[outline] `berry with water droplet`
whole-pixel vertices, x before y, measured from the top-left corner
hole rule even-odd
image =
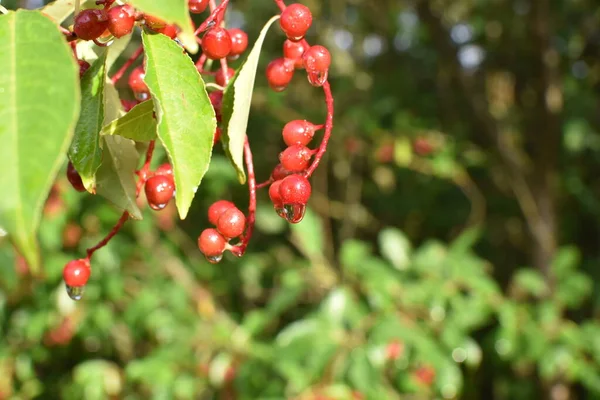
[[[79,192],[83,192],[86,191],[86,190],[83,184],[81,177],[71,162],[69,162],[68,165],[66,174],[68,180],[71,184],[74,189]]]
[[[87,282],[91,274],[90,264],[88,259],[78,259],[70,261],[66,264],[63,270],[63,278],[66,284],[73,287],[84,286]]]
[[[246,222],[246,218],[244,214],[236,207],[232,207],[225,211],[219,218],[217,222],[217,229],[224,237],[229,238],[234,238],[242,235],[245,229]]]
[[[198,14],[203,12],[207,8],[209,4],[209,0],[188,0],[188,7],[190,12],[193,13]]]
[[[212,225],[216,226],[220,218],[223,213],[231,208],[235,208],[235,204],[229,201],[225,200],[218,200],[211,205],[208,210],[208,217],[209,221]]]
[[[288,6],[281,14],[280,23],[281,28],[286,35],[290,40],[297,41],[303,38],[310,27],[312,23],[312,15],[308,7],[298,3],[296,3]]]
[[[311,193],[311,185],[307,178],[301,175],[295,174],[296,175],[291,175],[283,179],[279,187],[279,194],[284,205],[289,204],[296,204],[305,205],[309,200]]]
[[[235,70],[231,68],[228,67],[227,70],[227,78],[226,78],[222,68],[217,71],[215,75],[215,82],[220,86],[226,86],[230,79],[234,76],[235,72]]]
[[[108,29],[112,35],[118,38],[122,37],[132,32],[135,21],[135,10],[130,4],[126,4],[124,5],[112,7],[108,12]]]
[[[291,145],[282,152],[280,153],[279,157],[282,167],[290,171],[297,172],[305,170],[308,166],[313,153],[314,152],[305,146],[301,145]]]
[[[296,69],[303,69],[303,60],[302,56],[309,47],[305,41],[299,41],[295,42],[288,39],[284,42],[283,47],[283,52],[284,58],[289,59],[294,61],[294,65]]]
[[[94,40],[104,33],[108,26],[108,17],[105,10],[95,9],[84,9],[75,17],[74,22],[73,30],[77,37],[84,40]]]
[[[227,242],[223,236],[214,228],[209,228],[204,230],[198,238],[198,246],[200,250],[210,262],[214,263],[218,262],[222,259],[222,255],[225,249]]]
[[[283,139],[285,143],[289,146],[296,145],[307,145],[312,139],[315,133],[316,128],[314,124],[306,120],[294,120],[287,123],[284,127],[282,133]]]
[[[229,30],[229,34],[231,39],[231,50],[229,54],[230,57],[236,57],[240,55],[247,49],[248,43],[248,36],[243,30],[236,28]]]
[[[266,70],[266,74],[269,86],[275,91],[283,91],[288,85],[293,78],[294,70],[294,61],[282,58],[277,58],[269,63]]]
[[[132,91],[136,94],[148,94],[149,90],[145,82],[144,83],[145,72],[142,66],[140,66],[131,71],[128,80],[128,84]]]
[[[279,192],[279,188],[281,183],[280,179],[271,184],[269,188],[269,195],[270,199],[273,204],[275,210],[280,217],[286,219],[286,211],[283,204],[280,193]]]
[[[215,27],[206,32],[202,39],[202,50],[207,57],[214,60],[220,59],[226,57],[230,53],[232,46],[231,37],[226,29],[219,27]]]
[[[331,59],[329,52],[325,47],[317,45],[308,49],[303,56],[303,65],[307,72],[308,81],[314,86],[319,87],[323,85],[326,81],[328,76],[328,70],[330,65]]]
[[[155,210],[161,210],[166,206],[173,196],[175,189],[173,178],[169,176],[161,175],[154,175],[146,181],[145,188],[145,193],[150,207]]]
[[[279,214],[290,223],[297,223],[301,222],[305,214],[306,206],[301,204],[284,204],[284,215]]]

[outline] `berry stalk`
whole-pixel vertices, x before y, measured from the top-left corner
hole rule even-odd
[[[333,127],[334,104],[334,100],[331,91],[329,82],[326,80],[322,87],[324,92],[327,109],[327,113],[325,125],[325,130],[323,138],[317,152],[311,165],[306,171],[304,175],[306,178],[310,177],[318,166],[321,160],[327,149],[328,142],[330,138]]]
[[[248,140],[247,135],[244,144],[244,155],[246,167],[248,175],[248,179],[249,201],[247,222],[246,231],[243,237],[240,245],[231,248],[232,253],[239,257],[243,255],[252,236],[256,215],[256,189],[257,189],[254,169],[252,152]]]
[[[126,71],[135,61],[143,52],[143,46],[140,46],[131,56],[128,60],[125,61],[125,62],[113,76],[110,81],[114,84],[113,85],[117,83],[122,77]]]

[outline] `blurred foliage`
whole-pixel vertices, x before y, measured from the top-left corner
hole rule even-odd
[[[204,261],[194,240],[207,224],[206,209],[220,197],[245,205],[248,196],[221,151],[217,151],[186,221],[177,221],[173,205],[156,214],[144,207],[144,220],[131,224],[94,258],[94,271],[83,301],[75,304],[66,296],[61,278],[62,266],[101,238],[119,216],[101,199],[72,192],[61,177],[46,205],[40,235],[44,257],[44,279],[31,279],[25,264],[0,237],[0,399],[381,399],[462,398],[467,399],[600,398],[599,240],[600,197],[599,162],[600,8],[596,1],[426,1],[306,0],[315,17],[309,40],[329,46],[333,57],[331,77],[336,103],[335,129],[328,154],[314,180],[310,212],[302,223],[290,228],[274,213],[265,193],[260,194],[256,234],[244,258],[227,257],[217,266]],[[268,176],[282,147],[280,132],[284,123],[294,118],[323,119],[320,92],[300,81],[300,73],[284,94],[268,91],[265,77],[259,73],[249,129],[258,178]],[[269,2],[238,1],[234,1],[229,24],[244,27],[253,39],[276,8]],[[280,53],[283,34],[269,34],[259,69]]]

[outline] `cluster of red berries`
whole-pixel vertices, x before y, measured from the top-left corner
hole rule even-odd
[[[232,250],[232,246],[229,243],[230,240],[240,237],[244,233],[246,226],[246,218],[243,212],[238,209],[232,202],[225,200],[219,200],[211,205],[208,210],[208,218],[210,223],[216,227],[205,229],[198,238],[198,246],[200,250],[210,262],[216,263],[221,260],[225,250]]]

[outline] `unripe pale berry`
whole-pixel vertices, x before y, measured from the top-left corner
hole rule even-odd
[[[231,50],[228,56],[234,57],[238,56],[244,52],[247,48],[248,44],[248,36],[243,30],[236,28],[228,30],[231,40]]]
[[[124,4],[126,5],[116,6],[108,10],[108,29],[112,35],[118,38],[122,37],[132,32],[135,22],[135,10],[130,4]]]
[[[104,33],[108,26],[108,17],[106,11],[97,9],[84,9],[75,17],[73,29],[78,38],[85,40],[92,40],[97,38]]]
[[[231,37],[226,29],[219,27],[215,27],[206,32],[202,39],[202,50],[207,57],[214,60],[220,59],[226,57],[230,53],[232,46]]]
[[[266,74],[269,85],[273,90],[278,91],[283,91],[287,86],[293,78],[294,70],[294,64],[293,60],[287,60],[283,58],[277,58],[269,63],[266,70]]]
[[[304,176],[295,174],[296,175],[291,175],[283,179],[279,187],[279,194],[284,205],[291,204],[302,205],[306,205],[311,195],[311,186],[309,181]]]
[[[246,219],[245,215],[241,211],[235,207],[232,207],[225,211],[219,218],[217,222],[217,229],[224,237],[229,238],[234,238],[242,235],[245,229]]]
[[[134,93],[147,93],[149,90],[145,82],[144,83],[145,72],[142,66],[140,66],[131,71],[128,80],[128,84],[131,89]]]
[[[71,162],[69,162],[68,165],[66,174],[68,180],[76,191],[83,192],[86,190],[84,186],[81,178],[79,174]]]
[[[209,228],[204,230],[201,234],[198,239],[198,246],[201,252],[208,258],[216,257],[221,256],[224,250],[227,243],[225,239],[217,230],[213,228]]]
[[[175,190],[174,182],[172,177],[163,175],[154,175],[145,182],[145,193],[150,207],[155,210],[159,210],[164,208],[172,198]]]
[[[324,46],[316,45],[311,47],[303,54],[303,64],[305,69],[310,73],[318,72],[323,73],[327,71],[330,65],[331,61],[331,57],[329,52]]]
[[[214,203],[209,207],[208,212],[208,218],[210,223],[216,226],[220,217],[223,213],[231,208],[235,208],[235,204],[229,201],[225,200],[219,200]]]
[[[229,80],[233,77],[235,73],[234,69],[228,67],[227,70],[227,78],[226,80],[225,75],[222,68],[217,71],[215,75],[215,80],[218,86],[226,86]]]
[[[209,0],[188,0],[188,7],[190,12],[193,13],[198,14],[203,12],[207,8],[209,4]]]
[[[289,59],[294,61],[294,65],[296,69],[303,69],[303,61],[302,57],[305,52],[309,47],[304,41],[299,41],[295,42],[288,39],[284,42],[283,47],[283,54],[284,58]]]
[[[87,259],[79,259],[77,260],[72,260],[66,264],[63,270],[63,278],[66,284],[67,285],[73,287],[80,287],[85,286],[88,281],[91,274],[91,270],[89,262]]]
[[[279,157],[282,167],[290,171],[299,172],[304,170],[308,167],[312,154],[312,150],[302,145],[292,145],[287,148],[282,152],[280,153]]]
[[[301,4],[296,3],[288,6],[281,14],[280,23],[281,28],[288,38],[295,41],[302,39],[312,24],[312,15],[308,7]]]
[[[284,127],[282,133],[283,139],[285,143],[289,146],[296,145],[294,144],[307,145],[311,141],[315,133],[315,125],[305,120],[294,120],[287,123]]]

